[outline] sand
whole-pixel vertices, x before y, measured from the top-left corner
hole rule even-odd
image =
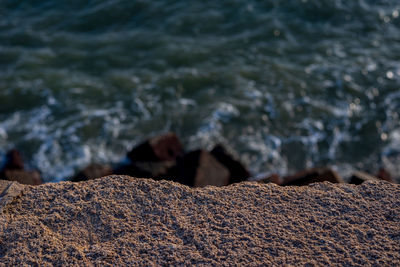
[[[400,266],[400,185],[377,181],[367,182],[361,185],[320,183],[304,187],[282,187],[272,184],[260,184],[247,182],[224,187],[210,187],[194,189],[172,182],[133,178],[124,176],[110,176],[100,179],[78,183],[67,182],[37,186],[23,186],[20,194],[13,194],[12,198],[3,203],[0,219],[0,265],[64,266],[68,265],[91,266],[127,265],[132,266],[186,266],[190,265],[207,266],[263,266],[267,265],[306,266]]]

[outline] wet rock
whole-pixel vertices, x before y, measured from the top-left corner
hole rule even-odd
[[[387,182],[392,182],[392,183],[394,182],[390,173],[384,168],[380,168],[377,173],[376,176],[378,178],[382,180],[389,181]]]
[[[162,177],[166,176],[171,168],[175,166],[176,166],[176,161],[163,161],[161,162],[135,162],[134,165],[141,170],[150,173],[151,177],[156,179]]]
[[[35,170],[28,171],[26,170],[20,170],[14,169],[16,170],[4,170],[3,173],[2,178],[9,181],[14,181],[18,182],[22,184],[31,185],[39,185],[43,183],[39,171]]]
[[[145,162],[132,162],[128,164],[121,165],[114,170],[114,174],[124,175],[128,175],[134,177],[147,178],[160,179],[167,176],[169,172],[172,167],[176,166],[176,161],[169,161],[155,162],[147,161]]]
[[[181,157],[184,153],[182,144],[175,133],[167,133],[167,134],[152,138],[135,147],[127,153],[127,162],[115,168],[114,173],[121,175],[127,175],[135,177],[161,179],[172,179],[168,178],[171,171],[178,174],[174,176],[174,180],[179,179],[176,177],[180,177],[180,173],[173,168],[177,163],[177,159]]]
[[[114,172],[113,171],[111,167],[107,165],[97,164],[90,164],[82,170],[71,179],[71,181],[76,182],[90,180],[110,175]]]
[[[362,183],[366,181],[371,181],[378,180],[378,178],[367,173],[361,171],[357,171],[353,173],[350,179],[350,183],[352,184],[356,184],[357,185]]]
[[[284,177],[282,185],[288,186],[291,185],[296,185],[298,186],[307,185],[312,183],[321,182],[327,181],[333,183],[343,183],[343,181],[341,177],[333,170],[329,168],[310,168],[312,169],[307,169],[299,172],[293,175]]]
[[[217,145],[212,149],[211,153],[217,160],[229,170],[230,176],[229,183],[236,183],[240,182],[245,181],[251,176],[249,171],[247,169],[240,161],[236,159],[226,151],[226,149],[221,145]]]
[[[275,174],[272,174],[260,179],[259,181],[258,179],[258,182],[263,183],[274,183],[278,185],[281,185],[282,184],[282,180],[280,176],[279,175],[274,173]]]
[[[113,173],[115,174],[122,175],[126,175],[139,178],[153,178],[152,173],[148,171],[142,169],[134,164],[123,164],[114,169]]]
[[[13,150],[8,151],[5,157],[5,161],[3,169],[0,173],[0,179],[19,182],[21,184],[33,185],[37,185],[42,184],[42,181],[40,172],[36,170],[24,170],[24,163],[20,152],[16,149],[11,149]]]
[[[22,157],[20,152],[16,149],[11,149],[13,150],[8,151],[5,157],[5,163],[3,169],[12,170],[22,170],[24,169],[24,165]]]
[[[229,184],[230,175],[229,170],[220,163],[219,163],[217,159],[205,150],[197,150],[191,152],[187,154],[181,159],[178,162],[177,168],[175,168],[175,178],[172,173],[172,179],[183,184],[190,186],[199,187],[203,187],[208,185],[219,186],[223,186]]]
[[[147,162],[150,161],[172,161],[176,160],[179,156],[183,155],[183,148],[182,144],[178,138],[175,133],[167,133],[167,134],[152,138],[139,145],[135,147],[129,152],[128,152],[127,156],[132,162],[141,161]]]

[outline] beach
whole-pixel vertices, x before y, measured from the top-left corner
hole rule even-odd
[[[301,187],[245,182],[223,187],[192,188],[169,181],[158,181],[121,176],[109,176],[89,181],[77,183],[66,182],[45,184],[38,186],[19,186],[14,183],[11,191],[2,193],[2,198],[10,196],[6,202],[0,202],[0,265],[65,266],[124,266],[186,266],[190,265],[205,266],[257,266],[274,265],[297,266],[395,266],[400,264],[400,228],[400,185],[380,181],[370,181],[359,185],[319,183]]]

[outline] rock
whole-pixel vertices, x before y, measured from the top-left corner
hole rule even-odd
[[[128,152],[127,156],[132,162],[141,161],[175,161],[178,157],[183,155],[183,147],[180,141],[177,136],[173,133],[167,133],[167,134],[152,138],[139,145],[135,147],[129,152]]]
[[[122,175],[126,175],[134,177],[143,178],[153,178],[151,172],[141,169],[137,166],[134,164],[124,164],[119,166],[112,172],[115,174]]]
[[[42,180],[39,171],[35,170],[30,171],[24,170],[20,170],[14,169],[16,170],[4,170],[3,174],[3,178],[6,180],[10,181],[14,181],[18,182],[22,184],[31,185],[38,185],[42,184]]]
[[[357,185],[362,183],[366,181],[377,180],[378,180],[378,178],[367,173],[359,171],[357,171],[353,173],[350,179],[350,183],[352,184],[356,184]]]
[[[376,175],[376,177],[382,180],[389,181],[387,182],[392,182],[392,183],[394,182],[390,173],[384,168],[380,168]]]
[[[172,167],[176,166],[176,161],[163,161],[161,162],[135,162],[134,165],[141,170],[150,173],[151,177],[156,179],[165,176]]]
[[[187,154],[180,160],[179,159],[177,167],[179,176],[174,179],[183,184],[196,187],[203,187],[209,185],[217,186],[221,186],[228,185],[230,176],[229,170],[220,163],[211,154],[204,150],[197,150],[191,152]]]
[[[183,146],[175,133],[168,133],[167,134],[152,138],[135,147],[127,153],[127,158],[129,162],[119,165],[114,171],[115,174],[123,175],[127,175],[135,177],[160,179],[167,176],[168,171],[176,164],[177,159],[183,155]]]
[[[76,182],[90,180],[110,175],[114,172],[113,171],[111,167],[107,165],[98,164],[94,163],[87,166],[71,179],[71,181]]]
[[[11,149],[13,150],[8,151],[5,157],[5,163],[3,169],[14,170],[22,170],[24,169],[24,165],[22,157],[20,152],[16,149]]]
[[[159,179],[163,177],[167,176],[170,169],[176,165],[176,161],[170,161],[152,162],[146,161],[148,162],[132,162],[128,164],[121,165],[114,170],[114,174],[124,175],[128,175],[134,177]]]
[[[11,149],[6,155],[5,159],[5,163],[3,169],[0,173],[0,179],[11,181],[16,181],[21,184],[34,185],[38,185],[42,184],[42,181],[40,172],[36,170],[24,170],[24,163],[20,152],[15,149]]]
[[[230,176],[229,182],[230,184],[245,181],[251,176],[249,172],[239,160],[234,159],[232,155],[230,155],[222,145],[217,145],[212,149],[211,153],[217,160],[229,170]]]
[[[282,180],[280,176],[279,175],[274,173],[275,174],[272,174],[257,181],[260,183],[274,183],[278,185],[281,185],[282,184]]]
[[[343,181],[341,177],[333,170],[329,168],[310,168],[312,169],[307,169],[299,172],[293,175],[284,177],[282,185],[286,186],[293,185],[299,185],[297,186],[307,185],[312,183],[321,182],[327,181],[333,183],[343,183]]]

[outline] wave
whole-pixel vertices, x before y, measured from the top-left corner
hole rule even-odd
[[[48,180],[60,180],[90,162],[118,162],[131,146],[150,136],[166,131],[176,131],[189,149],[199,146],[210,147],[219,141],[234,147],[254,172],[273,172],[284,173],[309,166],[331,164],[345,171],[348,165],[371,170],[383,165],[394,170],[400,153],[398,143],[400,98],[399,94],[400,66],[399,61],[400,7],[395,0],[319,1],[296,0],[247,1],[243,0],[206,1],[4,1],[0,3],[0,146],[2,153],[16,145],[31,159],[30,164],[41,169]]]

